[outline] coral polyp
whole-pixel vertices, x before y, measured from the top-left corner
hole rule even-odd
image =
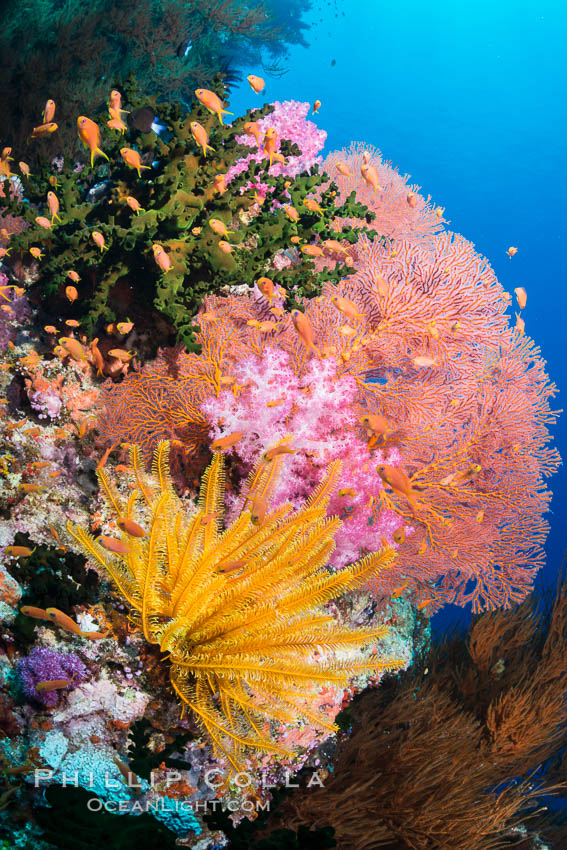
[[[232,525],[223,530],[224,457],[217,451],[203,477],[197,511],[191,516],[171,485],[168,468],[169,443],[161,442],[155,452],[151,476],[145,472],[138,447],[130,448],[130,478],[134,489],[126,500],[104,470],[97,471],[104,498],[117,516],[122,537],[94,539],[87,531],[70,523],[67,528],[86,556],[109,574],[132,609],[132,618],[147,639],[169,655],[171,684],[182,702],[191,710],[209,736],[218,755],[224,755],[234,770],[243,768],[242,753],[251,749],[291,755],[278,744],[273,725],[304,720],[331,732],[336,728],[315,706],[318,693],[323,686],[343,686],[359,674],[402,666],[403,660],[365,655],[359,649],[386,635],[387,628],[354,629],[343,627],[324,606],[328,601],[358,587],[391,564],[396,555],[388,546],[333,574],[324,568],[334,547],[333,538],[342,522],[326,516],[328,503],[340,470],[340,463],[330,464],[326,477],[301,508],[295,511],[289,503],[270,510],[269,498],[283,460],[276,447],[265,454],[248,478],[245,507]]]

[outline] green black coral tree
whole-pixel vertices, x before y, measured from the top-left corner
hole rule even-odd
[[[106,113],[95,116],[102,131],[101,148],[110,159],[96,158],[94,168],[77,166],[75,159],[65,159],[59,174],[47,158],[22,182],[25,200],[0,198],[0,203],[15,215],[22,216],[30,227],[11,238],[11,261],[30,263],[29,249],[37,245],[46,252],[40,262],[40,280],[36,288],[48,320],[60,315],[80,320],[88,334],[115,319],[123,307],[124,290],[130,302],[147,308],[153,305],[174,326],[179,340],[193,349],[193,319],[204,296],[234,285],[251,284],[266,273],[277,284],[285,284],[292,305],[296,296],[317,296],[323,280],[337,280],[345,274],[343,263],[317,272],[313,258],[302,253],[292,239],[306,243],[331,239],[356,243],[360,231],[376,237],[374,230],[346,225],[337,234],[332,223],[336,218],[372,221],[374,216],[353,194],[342,205],[337,203],[337,186],[316,166],[292,179],[269,174],[269,160],[251,161],[247,169],[233,178],[224,191],[215,185],[215,176],[224,175],[237,160],[251,153],[251,148],[237,142],[247,122],[269,115],[273,108],[269,103],[225,127],[199,103],[188,115],[182,106],[144,98],[132,84],[125,90],[127,110],[151,107],[164,127],[162,134],[131,129],[124,138],[106,127]],[[49,229],[37,224],[36,218],[46,214],[47,192],[55,191],[60,203],[59,217]],[[205,156],[190,131],[192,121],[204,126],[214,150]],[[138,151],[146,169],[139,174],[125,163],[119,151],[124,147]],[[71,304],[64,296],[70,269],[79,274],[78,299]],[[164,273],[155,262],[151,246],[159,243],[171,259],[171,269]],[[228,252],[219,247],[220,237],[210,227],[211,218],[221,221],[231,233],[223,239],[232,246]],[[283,270],[270,266],[276,253],[286,251],[291,259],[291,266]],[[325,186],[319,197],[320,212],[306,208],[303,201]],[[294,143],[282,138],[279,151],[285,156],[301,153]],[[298,221],[290,220],[284,207],[292,206],[298,211]],[[104,237],[103,250],[92,240],[95,230]],[[266,194],[266,203],[258,204],[258,184]],[[126,200],[133,197],[141,208],[135,212]],[[224,93],[222,82],[217,78],[214,90]]]

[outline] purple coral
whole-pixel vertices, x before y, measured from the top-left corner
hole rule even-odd
[[[291,100],[271,104],[274,108],[272,112],[257,122],[263,134],[270,127],[276,128],[278,140],[286,139],[297,144],[301,151],[301,156],[288,156],[284,165],[276,161],[270,168],[270,175],[275,176],[283,175],[293,177],[317,164],[321,164],[322,158],[319,154],[325,143],[327,134],[306,118],[310,104]],[[254,149],[249,155],[238,160],[227,172],[227,183],[248,168],[251,161],[260,162],[266,158],[262,148],[258,148],[254,138],[247,135],[235,137],[239,143]]]
[[[47,707],[52,707],[56,705],[59,699],[59,695],[62,690],[68,691],[87,678],[88,672],[87,668],[76,654],[70,653],[60,653],[45,647],[35,647],[30,654],[19,662],[18,669],[25,696],[38,702]],[[73,680],[70,684],[62,688],[54,690],[37,691],[37,685],[43,682],[50,682],[56,680]]]

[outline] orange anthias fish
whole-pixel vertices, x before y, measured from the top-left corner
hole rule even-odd
[[[38,247],[34,246],[29,249],[30,254],[36,259],[38,260],[42,259],[43,255],[42,250]]]
[[[518,248],[513,246],[512,246],[508,248],[506,252],[511,259],[518,251]]]
[[[251,522],[256,525],[261,525],[264,521],[267,511],[267,504],[266,500],[260,497],[256,497],[252,500],[251,511]]]
[[[78,283],[81,279],[77,272],[73,270],[69,270],[67,273],[67,277],[73,281],[73,282]]]
[[[221,124],[223,124],[223,114],[234,114],[223,108],[221,99],[213,92],[203,88],[195,90],[195,94],[197,98],[209,112],[217,115]]]
[[[259,290],[262,295],[269,300],[271,306],[272,300],[276,294],[276,288],[272,280],[266,277],[260,277],[256,282]]]
[[[34,127],[30,135],[30,138],[33,139],[42,137],[50,135],[55,132],[58,128],[58,124],[54,122],[51,122],[43,124]]]
[[[318,98],[314,103],[313,105],[312,114],[314,114],[318,112],[322,104],[320,100]]]
[[[20,609],[21,613],[32,618],[37,619],[49,620],[50,619],[45,609],[40,608],[32,606],[22,606]]]
[[[77,339],[70,337],[62,337],[58,340],[60,344],[71,357],[78,362],[86,360],[86,356],[82,345]]]
[[[285,454],[295,454],[297,450],[291,449],[287,444],[280,444],[267,450],[264,454],[263,459],[268,462],[270,462],[276,457]]]
[[[527,294],[525,288],[521,287],[514,288],[514,290],[519,308],[522,310],[526,307],[527,301]]]
[[[76,287],[70,285],[65,288],[65,295],[68,300],[72,303],[78,299],[78,292]]]
[[[130,167],[136,169],[139,177],[141,177],[141,169],[151,170],[149,166],[142,164],[141,157],[138,151],[125,147],[120,150],[120,153],[125,163]]]
[[[97,370],[97,375],[102,376],[104,368],[104,360],[100,351],[98,347],[98,338],[95,338],[91,343],[90,347],[93,360],[95,366]]]
[[[417,195],[413,192],[409,192],[406,198],[407,203],[410,208],[415,208],[417,204]]]
[[[122,109],[121,104],[121,93],[117,90],[112,90],[110,93],[108,102],[109,114],[111,118],[119,118],[123,114],[127,114],[127,110]]]
[[[212,217],[209,221],[209,225],[214,232],[218,235],[225,237],[230,233],[234,233],[236,231],[228,230],[225,224],[220,220]]]
[[[96,246],[100,248],[101,252],[105,250],[108,250],[108,246],[106,246],[104,237],[102,233],[98,231],[93,231],[91,235],[94,242]]]
[[[190,123],[191,133],[197,144],[202,148],[204,157],[206,157],[207,149],[214,152],[214,148],[209,145],[209,136],[206,130],[199,122],[194,121]]]
[[[116,328],[120,335],[124,335],[129,334],[134,327],[134,323],[130,321],[120,322],[116,324]]]
[[[318,202],[314,199],[310,198],[305,198],[303,204],[309,211],[317,213],[323,216],[323,211]]]
[[[304,245],[300,247],[302,253],[308,256],[314,257],[318,257],[323,256],[323,249],[316,245]]]
[[[40,682],[36,685],[36,691],[41,692],[52,691],[65,688],[73,684],[74,679],[57,679],[53,680],[49,680]]]
[[[318,355],[318,351],[313,342],[313,331],[308,315],[296,309],[291,311],[291,318],[298,336],[306,347]]]
[[[213,181],[215,191],[222,195],[226,192],[227,188],[226,187],[226,174],[216,174]]]
[[[129,362],[134,356],[134,351],[127,351],[123,349],[116,348],[108,351],[108,356],[114,358],[123,362]]]
[[[361,173],[363,178],[368,185],[373,189],[375,194],[378,195],[378,190],[383,191],[383,187],[379,184],[379,179],[377,170],[375,166],[366,166],[361,169]]]
[[[118,539],[103,535],[97,539],[102,547],[111,552],[116,554],[125,555],[129,554],[130,550],[129,546]]]
[[[386,435],[394,431],[387,419],[381,414],[367,414],[359,418],[359,422],[375,435]]]
[[[224,240],[220,240],[218,243],[218,246],[221,251],[226,254],[230,254],[232,252],[233,248],[231,244]]]
[[[55,114],[56,104],[52,99],[48,99],[45,105],[42,117],[42,124],[48,124],[52,122]]]
[[[31,556],[37,547],[34,547],[34,549],[29,549],[31,548],[24,546],[12,545],[5,548],[5,553],[14,557],[27,557]]]
[[[23,161],[21,161],[18,163],[20,170],[25,177],[29,177],[31,172],[30,171],[29,165]]]
[[[348,252],[341,243],[337,240],[328,239],[323,241],[323,244],[327,250],[335,252],[343,253],[343,254],[348,256]]]
[[[243,438],[243,432],[236,431],[224,436],[225,437],[218,438],[212,442],[211,447],[214,450],[222,450],[233,446]]]
[[[400,468],[387,465],[379,465],[377,468],[378,473],[383,482],[385,483],[397,493],[404,496],[408,501],[415,512],[417,505],[415,501],[415,495],[409,478]]]
[[[94,166],[94,160],[96,155],[102,156],[108,160],[108,156],[100,149],[100,130],[97,124],[86,116],[79,116],[77,119],[77,127],[79,138],[87,148],[88,147],[91,153],[91,167]]]
[[[285,213],[291,221],[295,222],[299,221],[299,213],[293,206],[289,205],[284,207]]]
[[[166,273],[172,269],[172,262],[169,256],[164,249],[160,244],[155,243],[152,246],[153,253],[155,261],[161,270]]]
[[[265,156],[269,159],[270,167],[272,164],[274,158],[283,164],[285,163],[284,156],[276,152],[277,144],[277,132],[275,128],[271,127],[266,130],[263,142],[263,149]]]
[[[359,311],[359,309],[355,303],[349,299],[336,295],[331,297],[331,302],[335,308],[351,319],[362,319],[365,315]]]
[[[346,177],[351,177],[353,176],[347,164],[341,161],[338,161],[335,166],[336,170],[342,175]]]
[[[60,215],[58,215],[60,207],[59,201],[54,191],[49,191],[47,194],[47,202],[48,206],[51,216],[52,225],[55,219],[61,221]]]
[[[265,80],[258,76],[252,74],[247,76],[247,80],[250,86],[255,93],[260,93],[265,87]]]
[[[256,122],[248,122],[244,124],[244,131],[246,135],[249,135],[254,137],[257,145],[260,146],[261,145],[261,141],[260,137],[262,132],[258,123]]]
[[[57,608],[47,608],[46,612],[50,620],[61,627],[65,630],[81,636],[81,631],[77,623]]]
[[[146,212],[141,206],[137,199],[132,196],[127,196],[126,201],[127,205],[138,215],[142,212]]]
[[[115,130],[123,134],[127,131],[128,127],[126,123],[120,118],[111,118],[106,122],[109,129]]]
[[[134,537],[141,538],[147,536],[146,530],[133,520],[129,518],[120,518],[117,522],[118,527],[127,534]]]
[[[522,335],[525,333],[525,324],[524,320],[520,317],[520,315],[516,313],[516,323],[515,327],[518,332]]]
[[[37,216],[35,219],[36,223],[41,227],[48,229],[49,229],[53,226],[51,222],[47,217],[43,216]]]

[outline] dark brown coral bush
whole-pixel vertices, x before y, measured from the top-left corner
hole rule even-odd
[[[287,799],[272,820],[271,828],[333,827],[340,850],[492,850],[511,847],[534,850],[538,834],[546,846],[561,850],[567,846],[567,824],[562,818],[550,816],[544,796],[555,793],[566,794],[567,765],[564,754],[567,735],[565,700],[567,685],[567,586],[564,579],[553,605],[541,615],[533,596],[514,610],[487,613],[474,620],[467,636],[454,636],[431,650],[430,656],[399,677],[361,694],[351,705],[352,731],[339,741],[333,770],[324,781],[325,788],[303,789]]]

